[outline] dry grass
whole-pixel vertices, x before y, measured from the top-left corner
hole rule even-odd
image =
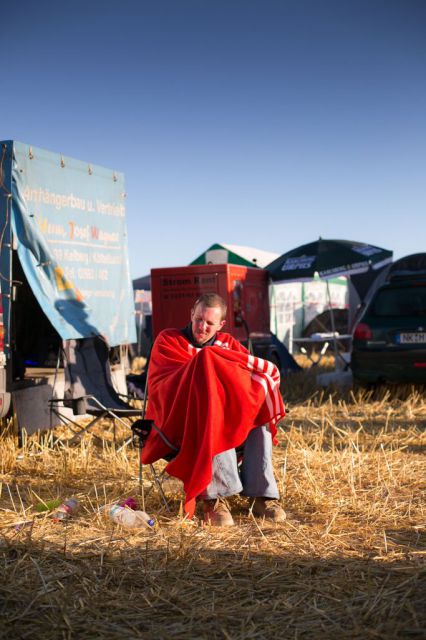
[[[254,520],[248,513],[245,502],[237,497],[233,503],[238,527],[222,531],[179,520],[181,495],[175,482],[164,482],[172,511],[166,512],[146,472],[147,510],[158,519],[154,530],[129,531],[113,525],[99,510],[106,503],[138,493],[137,452],[130,447],[118,454],[107,440],[103,445],[87,436],[79,447],[52,450],[32,437],[21,451],[12,436],[5,434],[1,441],[0,549],[2,570],[0,638],[164,639],[329,638],[426,638],[425,587],[426,520],[424,511],[426,402],[422,390],[382,390],[373,395],[358,391],[342,395],[317,391],[306,379],[298,384],[295,378],[287,383],[291,409],[281,428],[274,462],[289,520],[276,526]],[[75,495],[81,500],[81,510],[66,523],[55,524],[34,508],[42,500]],[[15,524],[30,523],[16,530]]]

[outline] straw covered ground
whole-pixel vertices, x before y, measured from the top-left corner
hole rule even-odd
[[[424,390],[393,389],[367,394],[363,391],[324,394],[314,389],[309,372],[285,382],[282,388],[290,410],[281,427],[274,460],[287,516],[286,523],[275,525],[253,519],[241,497],[232,501],[237,527],[224,530],[204,527],[200,520],[184,523],[179,516],[182,496],[178,482],[165,479],[164,487],[171,505],[168,513],[145,472],[146,510],[157,519],[154,529],[126,530],[112,523],[101,508],[119,498],[138,497],[138,452],[130,446],[117,453],[111,443],[111,434],[98,432],[104,442],[85,435],[81,445],[51,449],[37,437],[29,438],[22,449],[6,430],[1,439],[0,551],[2,579],[0,585],[0,638],[59,639],[181,639],[360,638],[425,638],[426,552],[425,484],[426,407]],[[68,521],[56,524],[36,505],[75,495],[81,507]]]

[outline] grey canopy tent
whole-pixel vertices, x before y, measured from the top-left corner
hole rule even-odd
[[[298,247],[283,254],[266,266],[273,282],[307,281],[317,276],[326,280],[335,355],[337,356],[337,342],[335,332],[334,320],[328,284],[329,279],[338,276],[366,273],[371,270],[377,270],[392,261],[393,252],[370,244],[353,241],[336,239],[324,239],[320,237],[318,240]]]

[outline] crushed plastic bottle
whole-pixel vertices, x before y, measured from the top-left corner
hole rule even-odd
[[[70,518],[73,511],[75,511],[79,504],[78,500],[74,497],[67,500],[61,504],[55,512],[51,514],[51,519],[56,522],[62,521],[66,520]]]
[[[116,523],[128,528],[154,527],[155,522],[146,512],[142,511],[129,509],[128,507],[115,504],[109,508],[108,513],[111,519]]]

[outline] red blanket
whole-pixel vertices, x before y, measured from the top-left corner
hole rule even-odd
[[[191,518],[195,508],[195,499],[210,483],[212,475],[212,459],[217,454],[242,444],[252,428],[268,423],[273,439],[276,433],[276,424],[284,415],[284,408],[279,388],[280,377],[277,368],[270,362],[253,356],[229,334],[218,332],[214,345],[198,349],[191,345],[181,330],[172,329],[161,332],[154,343],[148,372],[149,394],[147,417],[153,420],[170,442],[180,450],[166,468],[167,472],[183,481],[186,496],[185,511]],[[172,452],[154,429],[148,438],[142,453],[142,463],[151,463]]]

